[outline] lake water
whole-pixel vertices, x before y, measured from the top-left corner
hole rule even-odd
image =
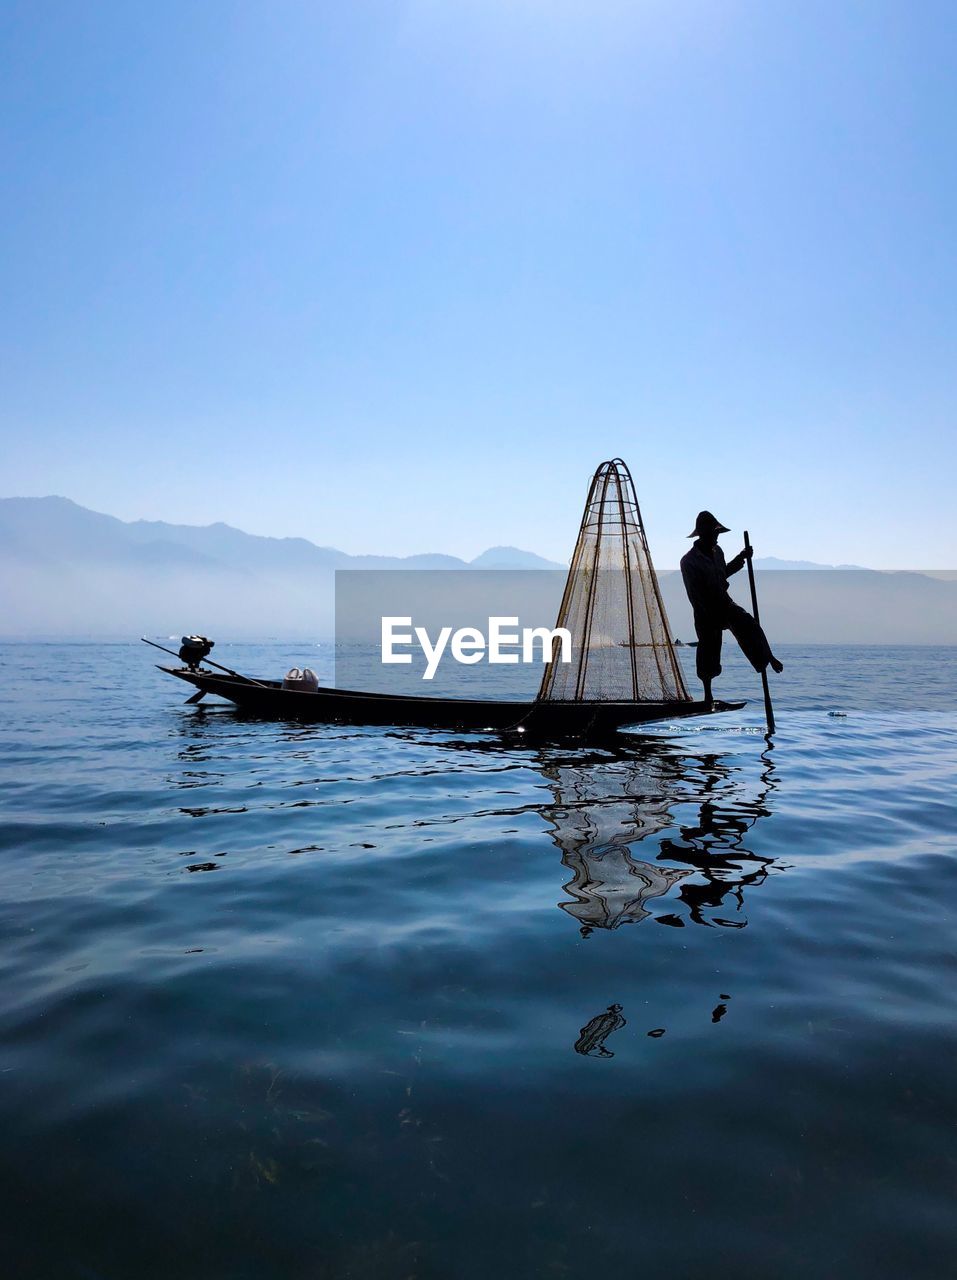
[[[0,726],[0,1182],[5,1276],[87,1280],[485,1280],[489,1277],[945,1277],[957,1267],[955,1064],[957,1057],[957,649],[782,649],[787,671],[774,683],[779,729],[770,748],[761,733],[759,679],[732,660],[716,691],[755,697],[744,712],[625,738],[617,750],[521,749],[448,733],[297,726],[245,720],[223,704],[183,706],[185,688],[156,672],[144,645],[0,645],[3,716]],[[255,674],[278,675],[294,662],[327,669],[327,651],[274,644],[216,648],[217,659]]]

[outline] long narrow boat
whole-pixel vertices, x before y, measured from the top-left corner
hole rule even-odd
[[[181,667],[163,666],[159,669],[196,687],[191,703],[210,693],[229,700],[243,710],[264,717],[332,723],[431,727],[452,729],[525,732],[538,737],[600,739],[622,727],[739,709],[744,703],[708,703],[690,698],[674,647],[629,470],[619,458],[601,464],[592,479],[556,625],[570,634],[572,661],[548,661],[537,698],[527,702],[374,693],[328,687],[311,690],[287,688],[282,681],[245,677],[208,660],[222,675],[193,661]]]
[[[651,702],[621,701],[571,702],[480,700],[377,694],[323,687],[313,692],[284,689],[281,681],[243,679],[203,670],[161,666],[162,670],[194,686],[198,691],[227,699],[244,710],[262,717],[360,725],[416,726],[494,732],[510,730],[534,735],[600,738],[624,726],[741,708],[744,703],[717,703],[713,705],[695,701]]]

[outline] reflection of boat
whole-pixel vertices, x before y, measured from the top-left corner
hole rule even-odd
[[[185,666],[160,668],[195,687],[194,702],[208,694],[218,695],[257,715],[335,723],[378,724],[497,730],[517,729],[551,737],[569,736],[599,738],[623,726],[740,708],[744,703],[709,703],[690,699],[673,644],[630,473],[620,458],[602,464],[593,476],[557,622],[571,634],[571,661],[549,661],[535,701],[512,702],[380,694],[330,688],[286,688],[281,681],[246,678],[204,657],[214,672],[184,655]]]
[[[746,848],[744,838],[759,817],[767,814],[766,797],[773,784],[771,763],[767,761],[758,793],[741,781],[738,770],[715,755],[687,756],[663,743],[640,750],[540,762],[540,768],[552,792],[553,802],[540,808],[571,877],[563,886],[570,898],[558,905],[579,922],[584,937],[596,928],[616,929],[622,924],[639,922],[653,913],[647,904],[677,888],[677,902],[685,906],[686,914],[657,914],[658,922],[680,927],[687,922],[740,928],[746,921],[718,913],[729,898],[741,916],[744,887],[758,885],[766,878],[769,860]],[[673,809],[695,803],[698,821],[676,825]],[[637,858],[634,846],[643,841],[645,858]]]

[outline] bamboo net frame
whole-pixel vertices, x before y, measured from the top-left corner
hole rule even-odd
[[[630,471],[620,457],[601,463],[592,479],[556,625],[571,632],[572,662],[559,662],[557,640],[539,690],[539,699],[554,702],[624,701],[647,702],[691,702],[674,646],[657,578],[652,562]]]

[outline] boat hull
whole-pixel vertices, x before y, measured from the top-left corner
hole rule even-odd
[[[230,701],[243,710],[263,718],[298,720],[336,724],[405,726],[500,732],[509,730],[553,737],[599,737],[625,726],[739,709],[744,703],[664,702],[525,702],[414,697],[324,688],[311,692],[284,689],[279,681],[257,681],[185,668],[160,667],[164,671],[192,685],[203,694],[212,694]]]

